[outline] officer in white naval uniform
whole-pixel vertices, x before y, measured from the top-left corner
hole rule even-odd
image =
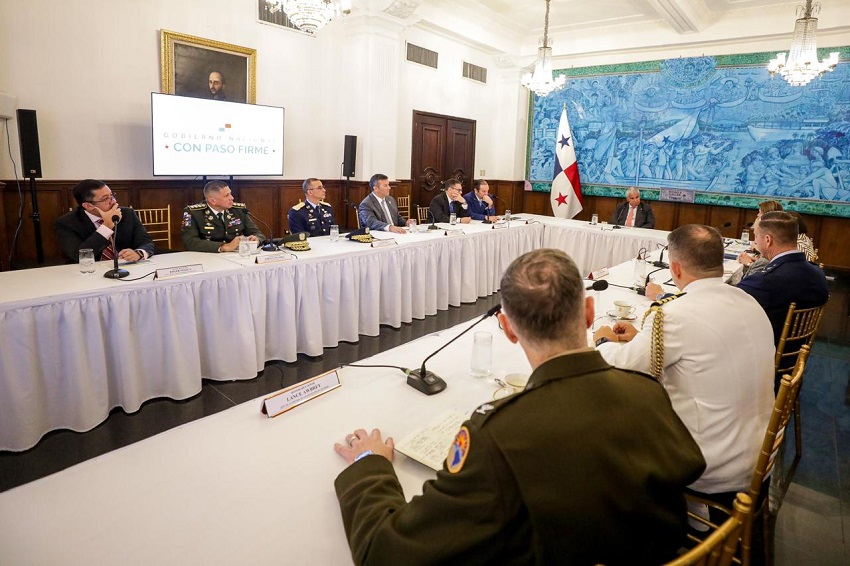
[[[631,324],[617,322],[613,329],[606,326],[596,331],[597,348],[605,360],[616,367],[654,373],[667,390],[674,408],[700,447],[707,464],[706,472],[689,488],[707,495],[746,490],[750,482],[773,406],[774,345],[771,324],[757,301],[739,290],[723,283],[723,245],[721,236],[715,229],[700,225],[687,225],[674,230],[668,238],[670,268],[674,283],[683,293],[654,303],[639,332]],[[656,284],[647,287],[647,296],[661,290]]]

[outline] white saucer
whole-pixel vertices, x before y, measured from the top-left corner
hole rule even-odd
[[[637,316],[637,315],[633,313],[626,317],[621,317],[613,310],[606,312],[607,316],[620,320],[629,321],[636,320]]]

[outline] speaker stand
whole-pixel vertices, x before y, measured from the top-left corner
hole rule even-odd
[[[40,265],[44,264],[44,254],[42,238],[40,215],[39,212],[35,177],[29,177],[32,208],[32,217],[34,229],[34,237],[37,259],[37,263]]]
[[[349,207],[351,204],[349,200],[349,195],[350,177],[346,176],[344,193],[343,208],[346,212],[344,216],[345,224],[344,228],[347,230],[349,229],[348,214]],[[355,213],[359,214],[359,210]]]

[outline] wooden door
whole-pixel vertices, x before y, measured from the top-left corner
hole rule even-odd
[[[462,181],[465,192],[471,189],[474,167],[476,121],[416,111],[413,111],[413,131],[411,165],[411,200],[412,210],[418,205],[427,206],[433,197],[442,190],[446,179],[455,177]]]

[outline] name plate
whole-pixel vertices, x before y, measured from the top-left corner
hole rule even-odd
[[[499,220],[492,224],[492,229],[504,229],[509,227],[507,222],[503,220]]]
[[[202,264],[191,264],[189,265],[178,266],[174,267],[157,269],[155,275],[155,279],[166,279],[204,272]]]
[[[265,264],[270,263],[287,261],[291,260],[293,256],[287,252],[272,252],[260,254],[256,258],[256,264]]]
[[[594,280],[598,280],[603,278],[609,274],[609,272],[608,268],[601,268],[601,269],[591,272],[591,276],[590,278]]]
[[[695,191],[686,189],[661,189],[660,193],[659,200],[666,201],[688,203],[694,203]]]
[[[341,386],[337,370],[332,370],[325,373],[284,389],[273,395],[264,399],[261,412],[270,418],[275,417],[300,405],[318,397]]]
[[[445,235],[448,236],[454,237],[455,236],[461,236],[465,234],[465,232],[461,229],[446,229],[445,231]]]
[[[374,248],[388,247],[391,246],[398,245],[398,243],[395,239],[391,238],[383,238],[381,239],[374,239],[371,243],[371,247]]]

